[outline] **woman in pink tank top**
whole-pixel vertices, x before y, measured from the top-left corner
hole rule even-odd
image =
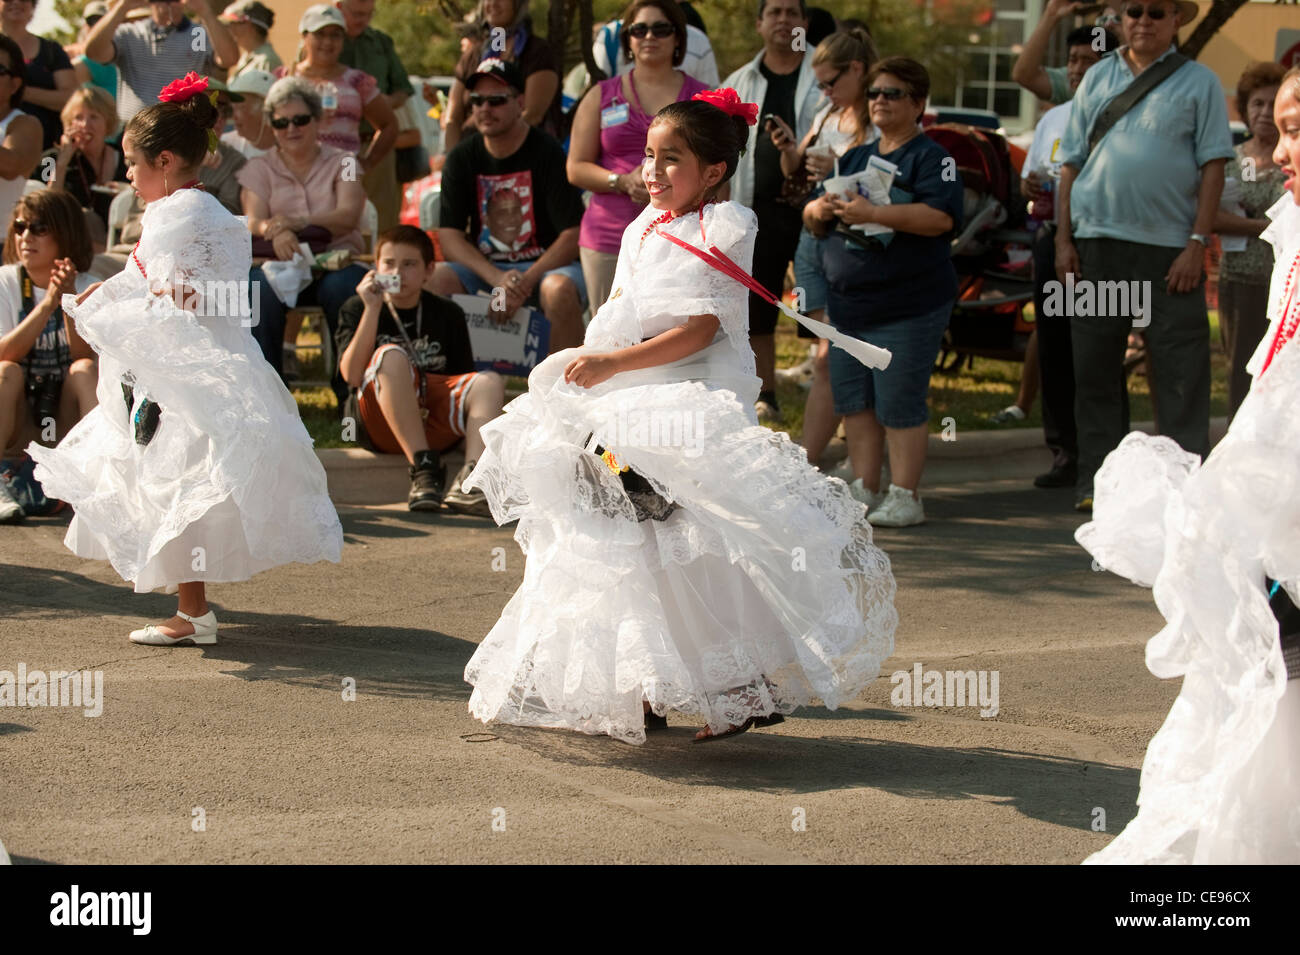
[[[633,67],[631,72],[602,81],[586,94],[576,110],[566,171],[570,182],[593,195],[580,227],[580,256],[592,314],[608,298],[623,232],[645,207],[649,197],[640,178],[648,128],[655,114],[669,103],[687,100],[707,86],[677,69],[686,51],[686,22],[675,0],[635,0],[623,14],[620,41]]]

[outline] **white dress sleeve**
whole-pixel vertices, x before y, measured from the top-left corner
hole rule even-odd
[[[648,240],[657,242],[653,259],[647,266],[649,274],[638,274],[637,311],[643,332],[653,334],[695,315],[715,315],[722,329],[733,344],[748,350],[748,290],[743,284],[694,254],[659,236]],[[736,202],[724,202],[706,206],[702,219],[687,215],[667,226],[675,237],[707,252],[717,249],[748,274],[751,270],[757,223],[754,212]]]

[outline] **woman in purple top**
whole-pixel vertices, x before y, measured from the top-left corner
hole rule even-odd
[[[634,66],[630,73],[604,80],[586,94],[575,112],[566,170],[570,183],[593,194],[580,228],[580,259],[593,315],[609,295],[623,232],[650,200],[640,175],[649,125],[658,111],[673,102],[684,101],[708,87],[676,68],[684,59],[686,48],[686,20],[675,0],[633,0],[622,16],[621,44]]]

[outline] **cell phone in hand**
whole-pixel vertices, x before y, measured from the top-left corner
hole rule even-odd
[[[763,120],[764,129],[766,128],[777,125],[778,118],[775,114],[769,113],[764,115]]]
[[[400,291],[401,287],[401,279],[400,275],[392,273],[376,273],[374,280],[377,287],[383,292],[392,294]]]

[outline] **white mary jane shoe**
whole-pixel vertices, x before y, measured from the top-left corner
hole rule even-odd
[[[218,622],[213,611],[210,610],[206,615],[193,617],[178,611],[176,615],[190,623],[194,628],[194,634],[173,638],[167,636],[154,624],[132,632],[129,636],[130,641],[139,644],[153,646],[186,646],[215,645],[217,641]]]

